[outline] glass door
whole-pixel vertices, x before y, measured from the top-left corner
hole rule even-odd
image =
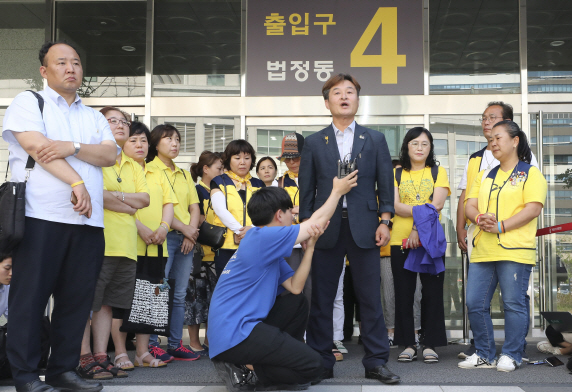
[[[531,127],[531,146],[536,153],[543,173],[548,183],[548,191],[547,198],[539,224],[540,227],[550,227],[572,222],[572,112],[546,112],[540,111],[530,115]],[[539,316],[539,311],[572,311],[572,297],[570,283],[572,276],[572,232],[567,232],[553,233],[539,238],[539,264],[533,276],[535,319],[535,326],[542,326],[542,320]]]

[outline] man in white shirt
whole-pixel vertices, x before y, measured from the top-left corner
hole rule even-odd
[[[103,214],[103,179],[101,167],[112,166],[119,151],[107,122],[101,114],[82,104],[77,92],[84,76],[78,52],[66,42],[48,42],[40,48],[41,76],[47,80],[48,87],[39,93],[43,101],[43,111],[38,107],[41,100],[29,92],[20,93],[6,111],[2,136],[9,144],[12,181],[24,181],[27,175],[25,237],[13,252],[14,265],[10,294],[10,338],[7,345],[7,351],[17,391],[100,391],[103,387],[99,384],[90,384],[81,379],[74,370],[78,363],[83,332],[89,314],[97,279],[104,255]],[[51,321],[51,355],[48,363],[45,384],[39,380],[40,338],[39,332],[43,314],[50,295],[54,296],[54,308]],[[29,154],[36,162],[33,170],[27,171],[25,167]]]

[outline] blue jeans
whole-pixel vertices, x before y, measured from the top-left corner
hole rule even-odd
[[[477,352],[480,357],[491,361],[495,359],[496,353],[492,320],[490,314],[490,303],[497,285],[499,283],[505,312],[505,340],[502,350],[502,354],[506,355],[520,364],[522,361],[523,345],[527,332],[529,314],[526,301],[526,296],[532,265],[506,261],[497,261],[495,262],[486,262],[472,263],[469,269],[467,289],[467,305],[469,318]]]
[[[175,279],[174,296],[173,305],[170,323],[170,336],[168,339],[168,348],[177,348],[182,338],[183,325],[185,312],[185,300],[189,279],[193,269],[193,251],[186,255],[181,252],[181,247],[184,236],[174,231],[168,233],[166,240],[168,252],[169,256],[165,268],[165,275],[170,279]],[[158,341],[157,335],[151,335],[150,340],[150,345]]]

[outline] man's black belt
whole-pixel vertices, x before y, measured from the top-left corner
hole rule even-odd
[[[342,218],[346,218],[347,220],[348,216],[348,212],[347,208],[343,208],[345,209],[342,209]]]

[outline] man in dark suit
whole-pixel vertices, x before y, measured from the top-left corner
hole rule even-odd
[[[380,278],[379,247],[387,244],[390,238],[389,221],[394,213],[394,183],[391,160],[387,144],[383,134],[356,124],[354,118],[359,106],[359,96],[360,86],[351,75],[339,74],[329,79],[322,88],[326,107],[332,113],[333,121],[330,126],[306,138],[301,160],[299,177],[300,193],[300,219],[306,219],[326,201],[332,190],[332,179],[338,175],[338,161],[357,161],[358,171],[358,186],[351,190],[339,203],[328,228],[316,244],[311,273],[313,290],[307,337],[308,344],[322,355],[324,368],[321,377],[313,383],[333,377],[333,367],[336,361],[332,353],[333,335],[333,304],[346,254],[351,264],[355,288],[361,311],[361,332],[365,353],[362,362],[365,368],[365,376],[390,384],[400,382],[400,378],[392,373],[386,366],[389,355],[389,346],[380,298]],[[377,218],[381,214],[381,224]]]

